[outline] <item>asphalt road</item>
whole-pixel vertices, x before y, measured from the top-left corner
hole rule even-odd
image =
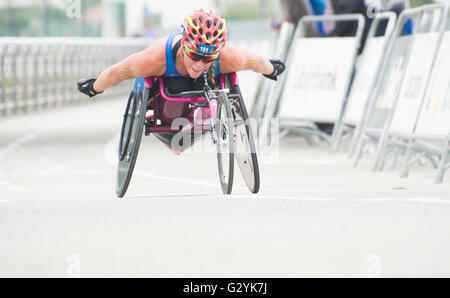
[[[353,277],[430,276],[450,276],[450,177],[440,185],[434,185],[435,170],[430,166],[414,166],[408,179],[399,179],[399,171],[370,172],[372,157],[366,156],[358,168],[352,167],[344,152],[332,155],[325,145],[310,146],[301,138],[289,136],[281,140],[278,155],[266,156],[261,163],[261,192],[256,195],[250,194],[237,171],[233,195],[222,196],[218,180],[216,157],[206,137],[204,152],[187,152],[177,157],[153,136],[144,137],[134,176],[126,197],[118,200],[115,195],[116,145],[126,98],[106,100],[0,120],[0,276],[66,277],[133,276],[160,277],[274,277],[349,276]]]

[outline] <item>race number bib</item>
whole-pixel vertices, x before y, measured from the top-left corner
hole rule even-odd
[[[207,45],[203,44],[201,44],[198,46],[198,50],[200,54],[205,55],[209,55],[213,54],[215,49],[214,46]]]

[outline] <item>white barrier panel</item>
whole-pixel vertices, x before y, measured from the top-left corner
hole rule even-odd
[[[380,73],[384,66],[387,59],[387,50],[394,31],[397,18],[396,14],[392,12],[377,13],[371,24],[364,49],[360,59],[359,64],[356,68],[355,76],[341,121],[334,136],[334,141],[332,147],[333,152],[337,151],[339,145],[342,137],[345,131],[345,126],[354,126],[354,131],[350,130],[353,135],[349,150],[349,157],[353,153],[358,139],[368,116],[368,112],[374,91],[376,90],[378,81],[380,81]],[[384,27],[384,34],[378,37],[374,37]]]
[[[439,136],[447,136],[450,131],[450,30],[444,33],[435,67],[430,83],[429,91],[426,97],[424,105],[416,127],[416,134],[420,135]]]
[[[406,149],[406,159],[407,163],[414,147],[412,139],[415,125],[423,103],[425,93],[440,42],[440,33],[445,20],[446,12],[446,5],[430,5],[404,11],[401,15],[395,31],[395,37],[393,41],[393,52],[389,52],[390,60],[388,71],[384,73],[384,85],[377,91],[375,106],[369,113],[373,118],[373,111],[385,109],[386,115],[382,132],[378,127],[377,131],[381,133],[377,146],[374,170],[382,170],[387,156],[393,154],[393,167],[395,165],[398,153]],[[413,35],[399,37],[404,23],[411,19],[413,23]],[[361,155],[363,139],[359,138],[358,149],[355,155],[355,165]],[[398,52],[395,48],[400,48],[407,45],[407,51]],[[424,154],[435,150],[428,146]],[[408,164],[404,163],[403,169],[408,169]],[[430,157],[434,164],[437,163]]]
[[[392,41],[392,48],[386,64],[386,67],[383,71],[379,84],[379,89],[374,91],[376,94],[375,103],[369,113],[366,125],[366,128],[374,129],[382,129],[389,116],[389,114],[392,110],[396,99],[396,95],[397,91],[400,87],[402,76],[406,68],[406,60],[409,50],[409,46],[412,36],[401,36]]]
[[[260,127],[260,132],[263,137],[260,139],[263,146],[270,145],[264,140],[273,140],[270,129],[269,120],[277,116],[283,121],[280,127],[283,131],[277,137],[281,137],[294,130],[313,144],[317,140],[312,136],[316,136],[332,144],[332,137],[318,129],[312,122],[325,122],[334,123],[337,128],[342,117],[344,99],[348,89],[348,85],[363,31],[365,20],[361,14],[343,14],[330,16],[305,16],[299,22],[295,32],[291,39],[286,62],[287,68],[286,73],[269,93],[264,115],[266,119]],[[305,38],[306,27],[308,24],[324,21],[344,22],[348,21],[357,22],[358,26],[354,37],[326,38]],[[289,123],[284,120],[295,120]]]
[[[313,120],[319,122],[334,122],[338,119],[346,93],[354,58],[354,51],[357,46],[357,39],[354,37],[339,37],[337,38],[304,38],[296,41],[295,50],[281,101],[279,115],[280,118],[292,118],[306,120]]]
[[[382,142],[384,144],[391,118],[396,100],[400,90],[404,72],[405,72],[410,52],[410,46],[412,43],[412,35],[400,36],[405,24],[408,19],[412,17],[412,22],[416,21],[421,13],[421,9],[413,9],[409,10],[405,10],[400,16],[396,24],[392,38],[389,43],[386,52],[387,57],[383,62],[380,70],[379,77],[374,87],[373,93],[369,98],[367,116],[361,124],[361,131],[354,143],[356,147],[353,158],[353,163],[356,167],[364,151],[366,151],[367,147],[372,145],[373,138],[367,138],[367,135],[378,137],[378,148]],[[377,159],[381,152],[377,147]]]
[[[355,77],[349,97],[344,119],[344,123],[354,125],[361,119],[367,99],[372,91],[373,82],[377,74],[375,70],[381,61],[385,39],[384,37],[376,37],[369,39],[365,46],[364,53],[357,71]]]
[[[377,74],[376,70],[377,70],[382,58],[384,43],[385,45],[385,37],[373,37],[368,40],[365,46],[364,52],[354,80],[347,104],[345,115],[343,120],[345,124],[356,125],[360,120],[363,114],[367,99],[369,98],[371,92],[373,92],[372,87]]]
[[[412,133],[414,129],[414,125],[421,106],[423,95],[433,58],[434,58],[436,47],[438,45],[439,35],[438,31],[429,33],[420,33],[415,35],[404,79],[398,100],[396,108],[394,112],[390,130],[390,133]]]

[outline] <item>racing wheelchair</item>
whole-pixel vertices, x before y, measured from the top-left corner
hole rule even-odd
[[[218,83],[220,88],[216,89],[211,88],[205,73],[204,78],[205,83],[202,90],[181,92],[176,94],[171,94],[165,86],[163,78],[155,77],[137,78],[127,102],[119,140],[118,153],[119,160],[118,164],[116,192],[118,197],[123,197],[128,188],[137,158],[143,133],[147,136],[151,134],[158,138],[173,150],[180,151],[193,144],[194,140],[205,133],[209,132],[213,143],[216,145],[219,177],[221,187],[223,194],[231,194],[233,185],[235,158],[247,186],[252,193],[258,193],[260,186],[259,170],[255,144],[247,110],[240,90],[236,73],[228,73],[219,75]]]

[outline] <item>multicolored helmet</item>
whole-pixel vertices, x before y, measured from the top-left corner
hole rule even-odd
[[[184,34],[183,41],[185,46],[201,55],[216,55],[222,50],[226,43],[227,32],[226,27],[226,21],[220,17],[219,13],[214,13],[211,9],[208,13],[202,9],[194,11],[193,14],[186,15],[186,16],[182,25]]]

